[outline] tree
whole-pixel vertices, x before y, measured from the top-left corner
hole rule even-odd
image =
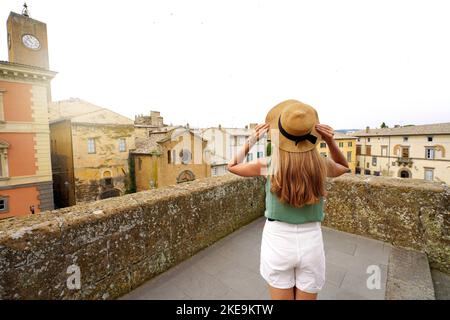
[[[384,121],[381,125],[382,130],[384,128],[389,128],[385,123]]]

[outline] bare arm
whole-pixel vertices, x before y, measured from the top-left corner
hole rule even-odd
[[[321,134],[323,139],[327,144],[330,151],[331,159],[327,159],[327,175],[330,177],[337,177],[343,174],[350,172],[349,166],[347,161],[345,157],[341,151],[340,151],[336,142],[334,139],[334,130],[330,127],[326,125],[320,124],[316,126],[317,131]]]
[[[254,161],[247,163],[242,163],[245,158],[252,147],[269,128],[269,124],[265,124],[256,126],[255,132],[246,142],[243,147],[230,161],[227,166],[228,171],[235,174],[240,176],[247,177],[257,176],[261,175],[262,168],[267,166],[267,161],[264,159],[258,159]]]

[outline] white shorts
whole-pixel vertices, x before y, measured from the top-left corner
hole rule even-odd
[[[318,293],[322,288],[325,282],[325,258],[321,226],[321,222],[316,222],[296,225],[283,222],[266,220],[262,237],[260,263],[260,273],[270,286],[281,289],[286,289],[296,287],[302,291],[308,293]]]

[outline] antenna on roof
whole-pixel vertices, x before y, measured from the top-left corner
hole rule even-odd
[[[23,4],[22,16],[23,15],[27,17],[30,17],[29,14],[28,6],[26,2]]]

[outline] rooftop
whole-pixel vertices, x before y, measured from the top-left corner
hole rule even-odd
[[[445,134],[450,134],[450,122],[446,122],[448,123],[443,123],[423,125],[416,125],[397,127],[392,128],[374,129],[369,129],[367,133],[365,130],[358,131],[352,134],[357,137],[368,136],[391,136],[414,135],[422,135]]]
[[[71,120],[72,123],[103,125],[134,125],[134,122],[130,119],[109,109],[102,107],[96,105],[78,98],[72,98],[70,99],[64,100],[51,103],[49,107],[50,123],[58,122],[64,120]]]

